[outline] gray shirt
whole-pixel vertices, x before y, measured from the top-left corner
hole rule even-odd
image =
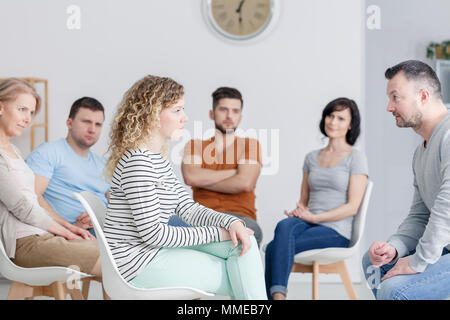
[[[413,201],[408,215],[401,224],[396,233],[389,238],[388,242],[396,248],[399,257],[407,256],[413,249],[417,250],[409,259],[409,264],[415,271],[420,272],[424,271],[428,264],[432,264],[438,261],[441,256],[444,247],[450,250],[450,112],[435,127],[426,148],[423,142],[418,146],[413,156],[414,190]]]
[[[347,203],[348,199],[348,193],[349,179],[351,175],[360,174],[368,175],[368,169],[367,160],[363,152],[355,149],[344,159],[335,166],[328,168],[324,168],[320,166],[317,159],[319,154],[322,149],[311,151],[305,158],[303,172],[308,173],[308,181],[310,192],[308,205],[310,212],[316,214],[334,209]],[[337,221],[318,223],[336,231],[347,239],[351,239],[353,216]]]

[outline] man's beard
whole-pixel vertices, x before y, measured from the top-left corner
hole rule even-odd
[[[225,128],[216,122],[215,123],[215,128],[221,132],[221,133],[226,135],[227,134],[233,134],[235,131],[237,127],[225,129]]]
[[[422,121],[423,115],[420,111],[417,111],[414,115],[414,116],[407,120],[400,116],[401,121],[397,125],[398,127],[402,127],[407,128],[405,127],[410,127],[417,130],[418,129],[420,129],[422,125]]]
[[[80,139],[79,139],[76,137],[72,136],[73,140],[81,149],[89,149],[98,141],[96,140],[91,143],[86,143]]]

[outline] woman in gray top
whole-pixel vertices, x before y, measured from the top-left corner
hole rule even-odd
[[[288,278],[294,262],[294,255],[307,250],[331,247],[347,247],[350,240],[353,216],[357,213],[363,197],[368,176],[367,161],[363,153],[353,148],[360,132],[360,117],[358,107],[354,101],[346,98],[339,98],[330,102],[323,111],[319,129],[330,140],[325,148],[310,152],[305,159],[303,169],[303,178],[299,203],[293,211],[284,211],[288,217],[278,223],[274,234],[274,238],[268,245],[266,251],[266,266],[265,277],[268,297],[275,299],[286,299]]]

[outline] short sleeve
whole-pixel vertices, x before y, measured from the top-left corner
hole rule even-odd
[[[37,148],[29,154],[25,161],[34,173],[40,176],[50,179],[53,175],[56,160],[52,156],[51,150],[48,149],[48,144],[44,143]]]
[[[369,175],[368,168],[368,164],[367,159],[364,153],[358,150],[354,150],[350,166],[350,175],[354,175],[363,174],[368,176]]]
[[[305,157],[303,167],[303,173],[309,174],[310,173],[311,165],[310,166],[311,162],[310,161],[311,153],[308,153]]]

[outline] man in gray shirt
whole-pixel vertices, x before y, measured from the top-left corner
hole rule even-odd
[[[450,115],[442,100],[440,83],[433,69],[426,64],[419,61],[405,61],[387,70],[385,75],[388,80],[387,93],[389,100],[387,111],[393,113],[398,127],[410,127],[425,140],[415,150],[413,161],[414,183],[414,195],[409,214],[400,225],[396,233],[389,238],[387,242],[373,242],[363,260],[363,268],[369,284],[377,299],[445,299],[450,297],[450,207]]]

